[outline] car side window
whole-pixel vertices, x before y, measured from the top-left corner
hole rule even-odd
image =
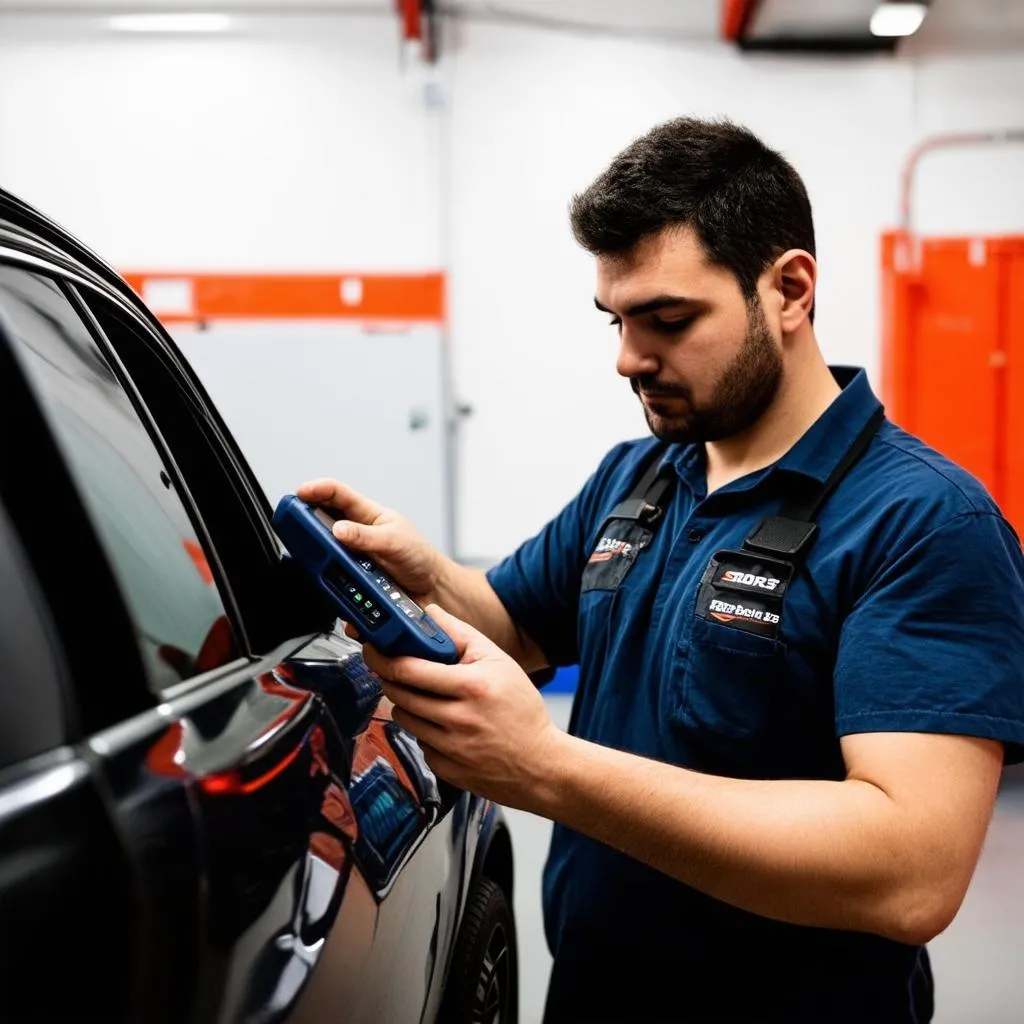
[[[203,548],[147,428],[74,307],[54,281],[19,268],[0,266],[0,309],[13,329],[18,357],[44,411],[114,573],[134,623],[152,689],[156,692],[234,659],[238,655],[231,627]]]

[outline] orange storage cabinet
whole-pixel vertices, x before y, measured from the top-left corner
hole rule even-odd
[[[882,236],[882,393],[890,417],[981,479],[1019,532],[1024,536],[1024,237],[980,238],[917,238],[899,230]]]
[[[911,179],[917,162],[923,154],[941,146],[1024,140],[1024,132],[1014,132],[942,137],[926,141],[911,155],[904,172],[902,221],[905,228],[883,234],[881,257],[883,333],[881,359],[882,396],[890,418],[977,476],[987,487],[1017,531],[1024,537],[1024,236],[948,238],[924,237],[909,231]]]

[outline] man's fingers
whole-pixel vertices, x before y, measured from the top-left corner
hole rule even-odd
[[[446,729],[445,720],[454,703],[451,699],[442,697],[386,679],[382,683],[385,695],[397,707],[418,718],[436,725],[442,729]]]
[[[390,553],[393,547],[393,533],[385,527],[370,526],[345,520],[334,522],[332,529],[333,535],[338,541],[355,550],[371,553],[384,554]]]
[[[367,643],[362,650],[366,665],[383,679],[439,697],[449,698],[457,696],[460,691],[461,665],[449,666],[410,657],[387,658]]]
[[[347,519],[360,523],[371,524],[384,512],[383,507],[339,481],[328,478],[321,478],[301,484],[296,493],[298,497],[310,504],[327,505],[343,512]]]
[[[433,748],[445,749],[451,740],[445,730],[431,722],[396,706],[392,713],[392,720],[402,728],[409,732],[419,740]]]
[[[501,651],[486,636],[464,621],[452,615],[436,604],[430,604],[424,609],[435,623],[445,631],[455,644],[461,660],[465,658],[468,649],[472,647],[470,660],[476,660],[483,655]]]

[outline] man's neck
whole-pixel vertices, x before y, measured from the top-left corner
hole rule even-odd
[[[779,459],[798,441],[839,395],[841,390],[817,349],[812,358],[786,370],[773,402],[755,424],[742,433],[720,441],[706,442],[707,490],[709,494],[735,480],[770,465]]]

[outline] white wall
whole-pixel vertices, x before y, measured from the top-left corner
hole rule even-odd
[[[480,410],[465,430],[462,485],[462,551],[483,556],[506,551],[569,498],[613,442],[646,431],[629,385],[615,374],[616,337],[593,307],[592,261],[572,242],[565,209],[572,192],[586,186],[618,149],[650,126],[678,114],[726,115],[745,123],[787,154],[805,178],[816,213],[821,269],[818,327],[829,359],[875,366],[879,311],[876,294],[877,236],[897,204],[897,168],[912,132],[911,68],[880,59],[828,62],[744,56],[724,46],[693,48],[544,34],[534,30],[471,26],[464,33],[454,73],[453,321],[457,387]]]
[[[482,561],[503,555],[567,501],[611,443],[645,430],[629,388],[614,373],[615,338],[592,307],[592,266],[568,233],[566,205],[635,134],[676,113],[723,114],[746,123],[789,156],[807,181],[816,215],[820,256],[819,334],[828,358],[878,369],[878,233],[895,222],[901,160],[920,136],[937,131],[1024,123],[1024,54],[811,59],[742,55],[724,44],[643,42],[480,23],[458,23],[441,76],[444,111],[427,109],[420,76],[401,69],[395,21],[387,17],[247,18],[240,34],[203,40],[115,39],[95,29],[95,19],[0,17],[0,181],[54,215],[118,265],[226,269],[417,269],[447,266],[451,275],[452,352],[457,395],[476,409],[461,429],[456,551]],[[935,155],[921,165],[917,222],[931,231],[994,231],[1024,228],[1024,152]]]
[[[900,172],[905,155],[920,138],[935,132],[1024,125],[1024,53],[951,57],[817,59],[741,54],[723,45],[683,47],[480,25],[464,27],[454,68],[452,249],[454,363],[457,388],[479,410],[465,430],[461,466],[461,552],[484,559],[510,550],[572,496],[603,454],[616,440],[645,433],[634,395],[614,371],[615,336],[592,307],[592,263],[572,242],[565,209],[572,192],[585,186],[627,141],[659,121],[683,113],[726,116],[745,123],[791,159],[806,181],[814,207],[820,268],[817,332],[829,360],[865,365],[877,386],[879,333],[878,238],[897,219]],[[921,163],[914,206],[917,223],[931,232],[1001,232],[1024,229],[1024,147],[995,151],[934,154]]]
[[[316,270],[435,269],[439,262],[437,119],[426,115],[415,79],[402,73],[396,21],[385,10],[381,17],[239,17],[237,32],[211,37],[145,37],[109,33],[99,15],[0,16],[0,181],[49,213],[118,266],[146,268]]]
[[[922,159],[916,181],[913,209],[913,225],[922,232],[941,234],[981,234],[1024,233],[1024,144],[991,148],[965,148],[932,153]],[[915,137],[936,133],[998,130],[1013,127],[1024,130],[1024,52],[1015,54],[926,57],[917,62]]]

